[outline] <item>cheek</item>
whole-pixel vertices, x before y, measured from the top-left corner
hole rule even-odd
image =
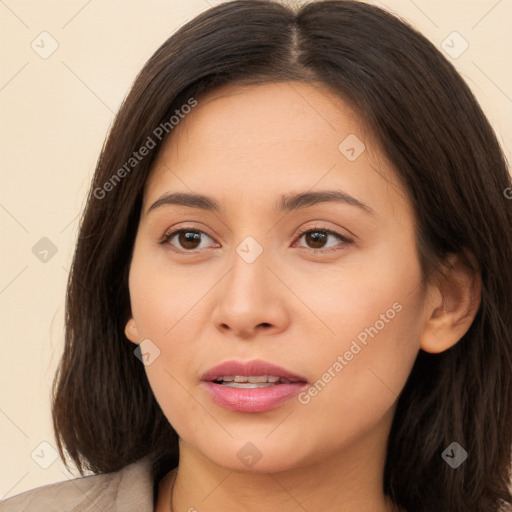
[[[129,277],[129,284],[131,307],[137,326],[140,338],[166,340],[171,337],[174,328],[187,313],[200,298],[204,290],[190,273],[177,271],[170,267],[164,250],[143,247],[136,243],[132,260]]]
[[[189,388],[190,371],[193,366],[195,351],[191,349],[190,340],[196,336],[190,329],[201,310],[200,306],[193,309],[193,305],[205,292],[200,286],[190,287],[190,275],[183,275],[178,272],[170,273],[168,267],[162,266],[161,257],[154,258],[155,253],[146,250],[136,244],[134,250],[129,277],[130,300],[132,313],[137,325],[139,340],[151,340],[154,346],[149,345],[151,353],[151,363],[145,365],[146,374],[155,398],[176,430],[180,432],[181,425],[190,425],[190,414],[200,414],[195,409],[196,403],[190,399]],[[175,410],[180,412],[175,416]]]
[[[338,335],[334,341],[319,347],[309,353],[310,366],[316,369],[313,383],[299,398],[300,405],[296,419],[304,430],[322,431],[325,445],[349,446],[358,438],[371,430],[385,418],[389,420],[394,412],[395,403],[409,375],[418,352],[418,327],[415,303],[409,299],[395,295],[400,299],[390,304],[384,300],[375,301],[371,308],[372,314],[367,311],[353,311],[353,316],[347,315],[350,320],[343,322],[339,321],[336,327]],[[380,319],[381,312],[386,320]]]
[[[368,425],[392,406],[406,382],[419,350],[425,292],[421,283],[421,271],[415,255],[416,250],[412,247],[397,254],[381,252],[379,257],[375,254],[370,262],[339,276],[334,274],[319,282],[320,293],[314,294],[311,303],[331,331],[323,336],[323,343],[315,344],[315,351],[304,345],[304,351],[309,350],[309,360],[317,380],[303,398],[312,409],[317,408],[319,416],[322,410],[329,410],[333,417],[345,417],[349,411],[353,421],[361,425]]]
[[[300,297],[304,297],[308,307],[315,314],[317,329],[326,343],[321,344],[330,352],[343,353],[350,348],[351,344],[355,339],[364,348],[372,345],[383,351],[382,356],[393,347],[419,343],[418,336],[425,291],[422,285],[422,276],[414,245],[407,240],[398,240],[393,243],[376,245],[374,250],[365,252],[355,252],[344,260],[342,265],[315,273],[313,280],[309,272],[306,277],[295,275],[295,289]]]

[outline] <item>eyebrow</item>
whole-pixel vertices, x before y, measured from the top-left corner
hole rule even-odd
[[[323,203],[341,203],[351,205],[359,208],[367,213],[375,213],[374,210],[364,203],[342,191],[318,191],[314,192],[306,192],[290,195],[283,195],[276,204],[276,210],[280,212],[287,212],[309,207]],[[165,193],[148,208],[146,214],[164,205],[176,205],[216,212],[221,212],[220,204],[213,198],[201,194],[187,193]]]

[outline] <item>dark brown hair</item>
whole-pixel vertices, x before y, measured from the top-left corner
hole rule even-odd
[[[162,143],[137,163],[123,179],[112,182],[112,176],[144,145],[156,129],[191,99],[226,83],[259,83],[295,80],[324,84],[355,108],[378,142],[404,184],[416,216],[418,249],[425,279],[435,274],[446,254],[473,255],[476,272],[481,272],[482,292],[480,308],[468,332],[453,348],[437,355],[420,351],[400,397],[390,433],[384,477],[384,491],[395,503],[411,512],[506,511],[512,500],[509,487],[512,438],[511,362],[512,304],[512,203],[503,193],[511,184],[506,161],[491,127],[470,90],[449,61],[427,39],[398,18],[376,7],[353,1],[314,2],[293,9],[272,1],[240,0],[221,4],[204,12],[178,30],[152,56],[137,77],[112,126],[100,156],[82,219],[67,291],[65,349],[54,384],[53,420],[61,458],[66,450],[79,469],[98,473],[116,471],[144,456],[165,457],[167,470],[178,465],[177,435],[156,402],[143,369],[123,331],[130,312],[128,273],[140,213],[143,188]],[[440,455],[455,440],[470,454],[462,465],[453,470]]]

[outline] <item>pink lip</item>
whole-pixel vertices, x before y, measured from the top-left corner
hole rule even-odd
[[[267,411],[275,408],[300,393],[308,384],[306,378],[288,371],[276,365],[260,360],[254,360],[246,362],[232,360],[213,367],[202,376],[203,383],[210,396],[218,405],[234,411],[255,413]],[[224,376],[259,376],[263,375],[280,377],[297,382],[286,383],[260,388],[234,388],[213,382],[218,378]]]
[[[305,377],[292,373],[281,367],[262,360],[256,359],[244,362],[235,360],[227,361],[216,366],[207,371],[200,379],[204,381],[212,381],[224,376],[260,376],[265,375],[270,376],[274,376],[302,382],[308,382]]]

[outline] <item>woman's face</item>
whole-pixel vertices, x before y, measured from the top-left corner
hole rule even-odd
[[[129,285],[133,318],[127,325],[128,337],[141,345],[148,379],[162,410],[182,440],[211,462],[228,468],[244,468],[246,454],[256,456],[255,471],[277,471],[319,462],[349,449],[371,456],[377,439],[382,446],[388,435],[397,397],[405,383],[419,349],[427,291],[423,285],[416,248],[413,213],[404,190],[389,164],[348,106],[324,87],[286,82],[245,87],[229,85],[208,94],[175,127],[160,154],[144,191],[144,202],[130,269]],[[257,359],[275,364],[308,382],[248,388],[202,381],[202,376],[215,365],[232,360],[245,362]],[[217,211],[196,200],[187,205],[157,200],[174,193],[205,195],[218,205]],[[269,399],[270,395],[287,395],[281,400]],[[164,236],[183,229],[165,241]],[[295,195],[314,194],[297,200]]]

